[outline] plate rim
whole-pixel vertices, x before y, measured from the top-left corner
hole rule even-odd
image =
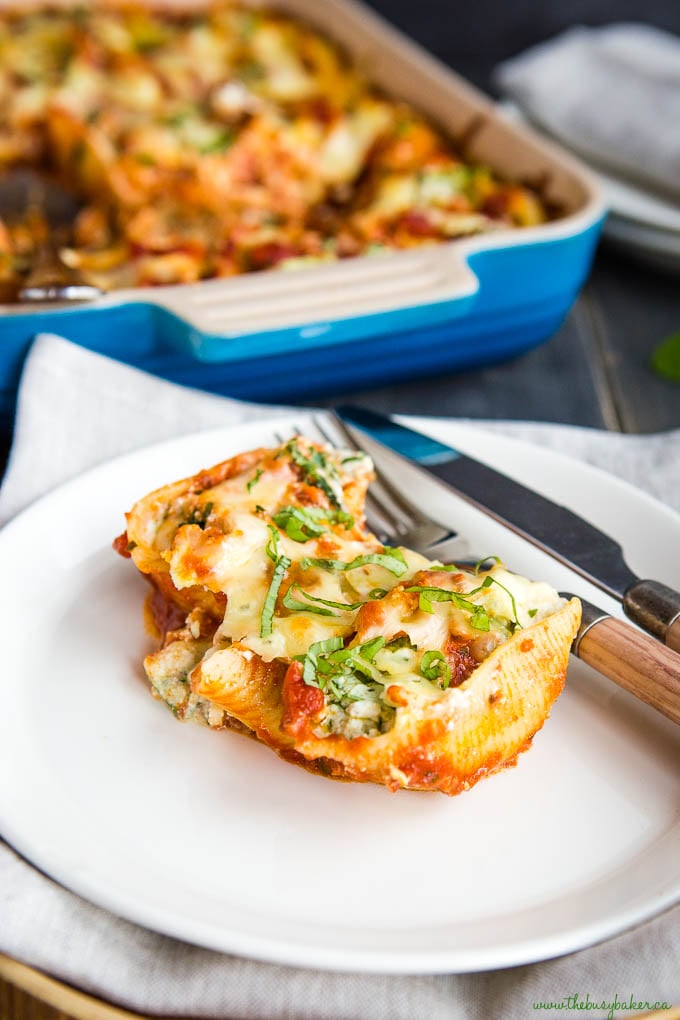
[[[282,945],[280,938],[269,939],[220,928],[223,937],[217,939],[205,930],[215,927],[204,920],[193,924],[180,917],[168,918],[167,912],[130,902],[121,903],[121,892],[111,895],[96,882],[91,884],[86,877],[69,875],[38,853],[7,825],[4,806],[0,802],[0,824],[7,843],[31,864],[68,889],[116,915],[159,933],[221,952],[235,953],[268,962],[346,972],[406,974],[454,973],[484,971],[549,959],[603,942],[671,909],[680,899],[680,881],[657,898],[649,896],[645,905],[611,912],[604,921],[600,919],[548,937],[544,935],[513,943],[502,953],[494,946],[490,960],[486,951],[449,948],[437,953],[426,950],[426,958],[412,949],[374,952],[367,961],[363,948],[358,956],[346,950],[290,941]],[[36,514],[60,492],[62,498],[85,481],[137,457],[143,459],[161,448],[169,449],[181,442],[192,445],[209,436],[214,438],[236,432],[240,435],[273,430],[312,415],[314,411],[303,409],[284,415],[200,430],[143,446],[106,461],[68,480],[27,507],[0,531],[0,544],[28,519]],[[631,498],[650,504],[655,512],[661,511],[672,527],[680,527],[680,516],[675,510],[628,482],[560,451],[542,447],[541,452],[549,458],[568,463],[575,470],[598,476],[608,484],[623,488]],[[450,430],[453,442],[458,428],[475,440],[475,433],[487,441],[491,434],[468,420],[401,415],[402,419],[421,429],[430,421]],[[502,435],[503,442],[530,452],[534,445],[522,438]]]

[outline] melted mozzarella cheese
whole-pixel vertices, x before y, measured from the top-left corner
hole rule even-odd
[[[550,586],[512,574],[501,563],[484,572],[445,568],[406,548],[389,564],[389,551],[336,507],[345,505],[360,516],[364,490],[371,468],[369,459],[313,449],[303,439],[295,450],[263,451],[261,460],[247,454],[243,470],[205,489],[201,475],[195,489],[173,489],[173,500],[166,504],[159,494],[152,494],[150,515],[140,519],[138,534],[152,538],[177,590],[198,586],[226,595],[226,610],[206,659],[216,649],[236,645],[265,662],[305,659],[313,645],[324,656],[323,642],[340,637],[343,654],[358,648],[353,662],[341,657],[326,662],[325,707],[318,720],[316,735],[373,736],[391,729],[400,705],[407,705],[411,694],[437,700],[449,683],[456,683],[515,631],[557,611],[565,603]],[[171,706],[182,693],[182,682],[164,660],[151,682]],[[355,658],[377,637],[385,643],[365,659]],[[369,562],[376,553],[388,561]]]
[[[502,588],[497,584],[492,585],[486,594],[485,603],[489,607],[489,611],[497,615],[513,618],[513,607],[509,592],[514,597],[519,625],[524,627],[555,613],[566,603],[548,583],[532,581],[509,571],[502,565],[497,565],[488,573],[504,587]]]
[[[253,556],[258,557],[268,538],[267,525],[254,516],[235,512],[228,522],[229,530],[225,533],[202,529],[196,525],[189,525],[179,529],[170,551],[166,555],[174,585],[179,589],[201,584],[215,592],[226,591],[240,573],[246,570]]]
[[[283,506],[296,506],[290,485],[299,481],[284,458],[265,469],[255,467],[215,485],[201,495],[199,510],[210,510],[203,525],[189,523],[177,528],[178,512],[160,514],[160,527],[169,529],[174,520],[174,537],[162,555],[169,565],[171,578],[178,589],[200,585],[227,595],[227,606],[217,639],[243,643],[267,661],[306,654],[311,644],[338,636],[352,636],[357,609],[341,609],[367,599],[370,591],[392,589],[400,579],[409,578],[428,561],[417,554],[404,550],[407,567],[400,578],[380,564],[368,563],[348,570],[301,564],[306,558],[347,564],[369,553],[383,553],[383,547],[373,536],[342,524],[326,524],[322,536],[299,542],[270,522]],[[329,476],[331,487],[339,500],[343,494],[342,481],[365,478],[372,469],[369,458],[333,450],[335,469]],[[262,621],[266,598],[273,580],[275,559],[283,555],[291,562],[282,582],[272,634],[262,636]],[[310,608],[290,611],[281,605],[281,598],[295,582],[291,597]],[[332,608],[314,600],[335,603]]]

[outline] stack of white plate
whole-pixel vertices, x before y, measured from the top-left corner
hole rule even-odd
[[[610,211],[603,228],[604,237],[654,267],[680,274],[680,205],[658,193],[651,192],[636,184],[613,175],[592,164],[590,168],[600,179]],[[503,114],[510,119],[531,123],[514,103],[505,101],[499,105]],[[533,127],[540,132],[541,128],[533,122]],[[577,153],[582,160],[583,154]]]
[[[597,170],[603,185],[610,212],[604,227],[604,235],[619,246],[626,248],[656,267],[680,273],[680,205],[632,184]]]

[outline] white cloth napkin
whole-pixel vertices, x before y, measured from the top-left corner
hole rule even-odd
[[[0,951],[91,993],[131,1009],[150,1014],[254,1020],[421,1020],[487,1020],[491,1017],[522,1020],[534,1014],[534,1002],[565,1002],[576,993],[591,1000],[590,1017],[606,1017],[607,1011],[592,1010],[592,1002],[612,999],[680,1003],[680,908],[604,944],[561,959],[487,974],[423,977],[337,974],[264,964],[200,949],[150,932],[111,915],[56,885],[0,842]],[[54,337],[44,336],[35,342],[22,378],[14,446],[0,500],[0,519],[5,520],[54,485],[115,454],[191,430],[276,415],[277,410],[210,396],[168,384]],[[477,425],[566,450],[638,483],[680,509],[680,431],[652,437],[625,437],[559,426],[501,423]]]
[[[680,39],[666,32],[640,24],[620,24],[597,29],[576,27],[506,62],[497,69],[496,79],[501,91],[512,98],[532,120],[586,158],[680,198]]]

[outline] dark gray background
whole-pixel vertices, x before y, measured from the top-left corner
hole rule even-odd
[[[602,243],[585,291],[562,329],[548,343],[508,364],[446,377],[423,383],[411,383],[350,395],[384,410],[425,414],[555,421],[633,432],[653,432],[680,426],[680,385],[655,376],[649,364],[653,348],[672,332],[680,331],[680,265],[675,276],[651,269]],[[600,25],[623,20],[649,23],[680,35],[680,0],[569,0],[561,3],[532,0],[470,0],[367,0],[368,4],[481,88],[492,92],[491,73],[495,64],[575,24]]]
[[[600,25],[616,21],[635,21],[648,23],[680,34],[680,0],[576,0],[543,0],[448,0],[366,0],[368,4],[451,66],[483,88],[490,90],[490,72],[495,64],[575,24]]]

